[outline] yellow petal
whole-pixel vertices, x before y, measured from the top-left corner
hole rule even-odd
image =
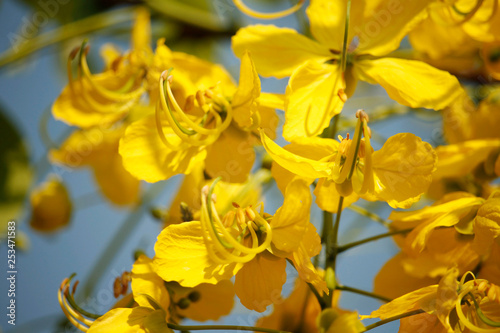
[[[360,321],[359,316],[357,312],[353,312],[349,313],[345,313],[341,314],[335,319],[326,332],[329,333],[343,332],[348,333],[359,333],[365,331],[365,327]]]
[[[474,245],[474,249],[480,254],[485,255],[489,253],[494,242],[500,235],[500,198],[490,198],[479,208],[474,224],[474,231],[475,235],[473,243]]]
[[[475,169],[478,165],[486,160],[490,153],[500,148],[500,140],[471,140],[451,145],[440,146],[436,148],[436,152],[438,155],[438,160],[437,169],[434,175],[435,179],[461,177],[467,175]]]
[[[134,24],[132,31],[132,49],[140,51],[145,50],[150,50],[151,38],[151,32],[150,15],[148,10],[144,7],[139,7],[136,11],[136,16]]]
[[[143,326],[143,323],[146,317],[155,311],[149,308],[137,307],[135,308],[120,308],[109,311],[105,314],[94,321],[90,328],[87,332],[92,333],[106,333],[112,331],[122,333],[146,333]]]
[[[217,320],[222,316],[227,315],[231,312],[234,302],[234,293],[235,295],[233,284],[227,280],[222,280],[215,285],[203,283],[189,290],[200,293],[200,298],[197,302],[192,302],[186,310],[178,309],[178,313],[182,316],[198,321]]]
[[[383,305],[377,310],[373,311],[370,315],[362,315],[360,319],[377,318],[384,319],[399,315],[413,310],[420,309],[422,305],[427,305],[436,299],[436,293],[439,285],[432,285],[416,290],[397,298],[390,302]]]
[[[416,28],[411,31],[409,35],[409,39],[414,49],[427,55],[433,59],[438,59],[453,56],[457,56],[462,55],[476,51],[480,43],[474,41],[471,37],[466,34],[461,25],[441,25],[431,18],[427,18],[427,19],[418,24]]]
[[[275,257],[266,251],[258,255],[249,262],[245,264],[241,270],[236,274],[235,285],[235,291],[241,302],[246,308],[260,312],[264,312],[268,305],[281,301],[281,289],[286,280],[286,260],[281,258]]]
[[[153,270],[153,260],[144,255],[141,255],[134,264],[131,273],[132,280],[131,285],[135,301],[141,306],[146,307],[151,307],[149,302],[148,302],[143,298],[137,296],[142,295],[147,295],[151,297],[164,309],[168,309],[170,304],[170,295],[165,287],[163,279]]]
[[[317,184],[314,191],[316,198],[315,202],[321,209],[333,213],[337,213],[340,196],[337,190],[335,182],[325,179],[320,179]],[[349,196],[345,197],[343,201],[342,209],[349,206],[360,198],[354,191]]]
[[[260,81],[251,58],[249,52],[245,52],[241,59],[239,83],[237,90],[231,102],[233,109],[233,118],[241,128],[250,127],[252,124],[252,116],[255,111],[257,106],[256,99],[259,97],[261,89]]]
[[[120,142],[119,152],[123,159],[123,164],[126,170],[139,179],[151,182],[155,182],[167,179],[174,175],[183,173],[186,174],[190,173],[194,166],[199,163],[205,158],[206,152],[203,147],[192,147],[175,151],[168,149],[161,141],[157,131],[155,117],[151,116],[135,122],[129,126]],[[164,126],[163,130],[168,139],[175,145],[181,145],[181,141],[173,132],[169,127]]]
[[[218,265],[209,256],[202,234],[201,223],[196,221],[167,226],[158,237],[155,247],[155,256],[153,261],[154,269],[161,278],[166,281],[176,281],[183,286],[188,287],[194,287],[201,283],[208,283],[215,284],[222,280],[229,280],[238,271],[241,266],[234,264]]]
[[[312,160],[319,160],[325,157],[336,153],[338,149],[338,141],[330,139],[324,139],[316,137],[312,137],[308,138],[300,138],[290,144],[282,147],[287,151],[296,155],[308,158]],[[295,175],[274,161],[271,168],[272,174],[276,181],[278,188],[284,193],[287,186],[295,176]],[[316,179],[307,176],[304,180],[310,184]]]
[[[277,109],[284,110],[285,99],[285,95],[283,94],[269,93],[261,93],[258,101],[260,105],[274,109]]]
[[[282,302],[274,305],[273,313],[268,316],[259,318],[255,326],[278,330],[285,331],[302,333],[313,332],[317,332],[316,318],[320,314],[321,310],[319,303],[318,303],[308,285],[300,279],[296,279],[294,288],[289,297]]]
[[[227,182],[240,183],[245,182],[252,167],[255,159],[255,154],[252,143],[253,141],[248,132],[240,130],[234,126],[229,126],[212,145],[208,147],[207,156],[205,161],[206,165],[206,171],[212,178],[221,177],[223,181]]]
[[[113,123],[125,117],[127,113],[136,103],[137,99],[133,99],[122,102],[115,102],[102,97],[87,81],[86,79],[76,79],[72,85],[67,85],[63,90],[52,106],[52,113],[55,119],[60,120],[69,125],[85,128],[96,126],[104,127],[105,125]],[[112,69],[101,74],[93,75],[93,78],[97,84],[109,90],[117,90],[126,84],[130,77],[127,73],[115,73]],[[88,100],[93,100],[103,108],[107,111],[98,110],[89,105]]]
[[[321,250],[321,240],[314,226],[310,223],[308,223],[307,228],[298,249],[292,253],[290,257],[299,275],[299,278],[306,282],[312,284],[318,291],[322,291],[325,293],[329,292],[322,274],[320,273],[312,263],[310,258],[319,254]]]
[[[70,136],[61,146],[58,150],[51,150],[49,159],[53,162],[70,167],[75,167],[90,166],[93,170],[97,182],[103,194],[112,202],[118,205],[126,205],[136,203],[139,196],[140,181],[124,169],[122,158],[118,153],[119,140],[124,135],[124,126],[113,129],[92,128],[85,130],[80,130],[73,132]]]
[[[367,190],[371,193],[376,195],[379,200],[386,201],[392,208],[407,208],[417,201],[430,185],[432,178],[432,173],[435,169],[436,162],[436,154],[430,145],[411,133],[400,133],[389,138],[381,149],[373,153],[373,158],[374,188]]]
[[[416,277],[407,273],[404,268],[403,263],[407,256],[402,252],[388,260],[377,274],[374,280],[374,292],[380,295],[393,299],[401,296],[410,292],[426,286],[438,283],[438,279],[429,277],[421,278]]]
[[[240,29],[232,39],[232,48],[237,57],[242,57],[245,52],[250,51],[258,73],[264,76],[273,76],[279,78],[290,76],[295,69],[304,62],[310,60],[321,63],[333,57],[327,47],[320,44],[296,32],[295,30],[287,28],[281,28],[271,25],[255,25]]]
[[[283,129],[283,137],[289,141],[293,141],[300,137],[309,137],[319,135],[329,124],[332,117],[340,113],[344,104],[344,100],[339,95],[345,88],[345,83],[338,65],[324,64],[313,61],[308,61],[295,70],[290,79],[286,90],[285,113],[285,123]]]
[[[57,177],[53,176],[33,190],[30,195],[31,211],[31,218],[30,223],[31,227],[39,231],[48,232],[61,228],[67,225],[70,221],[72,209],[72,204],[67,190],[64,184]]]
[[[357,33],[359,37],[359,44],[355,52],[363,55],[367,53],[376,56],[380,56],[385,55],[397,49],[401,41],[406,35],[410,31],[422,20],[426,17],[425,7],[433,0],[426,0],[407,2],[402,3],[394,1],[382,0],[368,1],[364,13],[364,17]]]
[[[346,13],[346,1],[328,0],[316,0],[311,2],[306,11],[307,15],[309,19],[311,32],[314,37],[323,44],[336,51],[342,51]]]
[[[280,250],[287,252],[294,251],[299,245],[309,223],[311,200],[310,190],[308,185],[304,180],[296,179],[287,186],[282,207],[278,209],[272,220],[271,225],[273,231],[272,236],[272,242],[274,246]]]
[[[500,41],[498,33],[500,25],[500,12],[498,9],[498,3],[494,0],[485,0],[478,11],[471,20],[463,24],[463,29],[471,36],[475,39],[484,42],[491,42]]]
[[[330,173],[329,166],[327,162],[318,161],[304,157],[291,153],[279,146],[270,139],[261,131],[261,140],[265,149],[277,163],[298,176],[306,178],[319,178],[328,177]]]
[[[457,79],[447,72],[439,70],[429,65],[419,61],[393,58],[383,58],[374,60],[363,60],[355,63],[354,70],[357,77],[372,84],[380,84],[387,92],[390,97],[399,103],[415,108],[421,107],[439,110],[448,106],[460,96],[462,89]]]

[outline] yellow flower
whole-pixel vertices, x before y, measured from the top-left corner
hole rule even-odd
[[[444,329],[441,330],[436,327],[434,332],[447,332],[452,333],[466,328],[472,332],[484,333],[489,332],[499,332],[500,318],[500,287],[484,279],[476,279],[472,272],[467,273],[457,282],[458,272],[457,268],[451,268],[440,281],[438,285],[432,285],[411,292],[383,305],[368,316],[361,316],[362,319],[371,318],[377,318],[384,319],[404,314],[411,311],[422,310],[440,321],[435,323]],[[420,324],[425,330],[430,321],[407,318],[414,323],[402,323],[402,328],[411,326],[413,330]]]
[[[227,182],[245,182],[256,156],[253,148],[258,142],[255,132],[259,126],[267,129],[272,136],[278,123],[277,117],[273,109],[263,106],[260,98],[260,82],[248,53],[242,61],[239,86],[236,88],[227,74],[218,66],[199,60],[191,66],[199,81],[192,81],[197,90],[187,90],[183,108],[179,105],[175,96],[173,77],[166,72],[161,73],[158,88],[159,100],[156,106],[156,114],[138,121],[129,126],[120,144],[120,153],[124,160],[124,167],[138,178],[151,182],[163,180],[180,173],[189,174],[195,166],[205,161],[205,170],[213,178],[220,176]],[[214,86],[206,86],[209,77]],[[189,76],[180,75],[185,79],[191,80]],[[182,87],[190,87],[183,82]],[[272,104],[274,100],[266,99]]]
[[[67,167],[76,168],[88,166],[92,168],[96,181],[103,194],[113,203],[119,205],[126,205],[136,203],[139,197],[140,181],[131,175],[123,166],[122,158],[118,153],[118,144],[125,131],[125,125],[109,129],[101,128],[94,128],[78,130],[74,131],[66,140],[59,149],[50,151],[49,159],[53,162]]]
[[[48,178],[45,182],[32,191],[30,196],[30,200],[32,208],[30,223],[31,227],[39,231],[48,232],[64,227],[69,223],[72,210],[72,204],[65,186],[59,178],[53,176]]]
[[[407,208],[419,199],[422,194],[426,191],[431,181],[436,162],[435,153],[429,144],[421,141],[421,139],[410,133],[402,133],[389,138],[380,151],[372,152],[367,115],[361,110],[357,112],[358,119],[355,134],[352,140],[343,138],[340,144],[331,139],[313,138],[306,138],[298,140],[289,146],[289,150],[280,147],[268,138],[265,134],[261,134],[263,145],[274,161],[282,167],[277,171],[273,171],[279,183],[286,179],[292,178],[289,173],[305,179],[310,183],[315,179],[320,178],[315,190],[317,204],[324,210],[336,212],[339,195],[346,198],[345,206],[355,201],[360,197],[370,201],[379,200],[387,202],[393,208]],[[360,140],[362,131],[364,135],[364,140]]]
[[[232,38],[232,44],[235,54],[240,57],[248,50],[252,53],[258,72],[265,76],[290,77],[286,93],[285,112],[286,119],[282,135],[290,142],[302,137],[319,135],[329,124],[332,117],[340,112],[347,97],[353,94],[358,80],[383,86],[391,98],[406,106],[441,109],[449,105],[460,94],[461,88],[456,78],[445,72],[438,70],[420,61],[401,59],[384,56],[397,49],[402,39],[413,26],[424,17],[425,9],[431,0],[399,4],[392,1],[368,2],[364,5],[356,1],[351,5],[349,19],[346,25],[347,1],[313,0],[307,10],[312,34],[317,41],[312,40],[291,29],[260,25],[243,28]],[[348,31],[343,30],[348,25]]]
[[[317,278],[317,274],[309,258],[318,254],[321,248],[319,238],[314,227],[309,221],[309,213],[311,197],[307,184],[298,179],[290,184],[286,192],[283,206],[272,216],[257,211],[251,206],[243,208],[236,204],[236,208],[230,211],[220,219],[212,198],[212,189],[202,194],[202,208],[200,221],[187,222],[169,226],[162,231],[155,246],[154,266],[156,271],[163,279],[175,281],[186,287],[192,287],[202,283],[215,283],[232,278],[236,274],[235,291],[245,307],[261,312],[268,306],[278,300],[282,286],[286,279],[286,258],[293,260],[300,276],[327,292],[325,282]]]
[[[500,234],[500,200],[497,193],[492,194],[487,200],[464,192],[456,192],[447,195],[440,201],[431,206],[416,211],[404,212],[392,212],[389,218],[392,222],[392,226],[397,229],[414,228],[408,235],[405,240],[405,247],[409,253],[413,253],[417,254],[424,250],[429,238],[434,231],[439,228],[448,228],[453,227],[459,233],[463,235],[475,235],[473,243],[473,247],[476,252],[480,254],[485,254],[489,252],[494,241]]]
[[[150,46],[150,31],[149,12],[141,7],[137,12],[137,17],[132,33],[132,49],[129,53],[122,55],[112,47],[108,46],[103,49],[103,55],[106,65],[105,71],[99,74],[92,74],[87,64],[86,55],[89,50],[84,41],[81,48],[74,49],[69,56],[67,66],[69,82],[55,102],[52,108],[54,118],[61,120],[70,125],[86,128],[97,126],[106,126],[125,117],[133,106],[137,104],[140,98],[146,91],[142,80],[147,71],[147,65],[153,55]],[[72,61],[77,58],[78,63],[78,78],[73,78]]]

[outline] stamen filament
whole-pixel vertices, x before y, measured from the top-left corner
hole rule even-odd
[[[336,183],[341,184],[347,179],[351,178],[353,170],[354,170],[355,160],[358,154],[360,144],[361,140],[362,124],[364,124],[360,116],[357,123],[354,136],[352,140],[353,140],[354,148],[351,144],[344,165],[337,179],[333,179]]]
[[[169,142],[165,135],[163,131],[163,128],[161,123],[161,119],[159,111],[160,106],[158,101],[155,110],[156,126],[159,137],[163,144],[168,148],[174,151],[185,149],[184,141],[182,144],[178,145],[174,145]]]
[[[363,173],[364,177],[363,182],[361,190],[357,193],[361,195],[367,192],[369,186],[373,183],[372,160],[372,151],[370,139],[369,131],[367,123],[365,119],[363,119],[363,129],[365,141],[365,155],[364,160],[365,164]],[[352,177],[352,170],[350,175]]]
[[[291,8],[277,12],[271,13],[265,13],[259,12],[249,8],[244,4],[242,0],[233,0],[233,2],[238,9],[249,16],[260,19],[267,20],[271,19],[275,19],[287,16],[294,13],[300,9],[305,1],[306,0],[299,0],[299,2]]]
[[[99,93],[104,97],[108,99],[123,102],[133,99],[137,99],[145,92],[145,88],[142,86],[138,87],[137,89],[127,93],[117,93],[113,91],[109,90],[96,82],[88,66],[86,59],[85,52],[80,52],[80,66],[82,69],[84,76],[95,90]],[[82,49],[84,48],[86,41],[82,45]]]

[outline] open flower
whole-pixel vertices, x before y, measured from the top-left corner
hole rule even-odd
[[[315,138],[306,138],[298,140],[287,147],[281,148],[264,134],[261,134],[263,145],[276,163],[283,167],[274,172],[279,183],[296,175],[307,180],[311,183],[315,179],[319,179],[315,191],[317,204],[324,210],[336,212],[339,196],[346,197],[344,206],[355,201],[360,197],[370,201],[379,200],[387,202],[393,208],[407,208],[419,199],[422,194],[426,191],[431,181],[436,162],[435,153],[429,144],[421,141],[421,139],[410,133],[402,133],[389,138],[379,151],[373,152],[370,141],[370,130],[367,125],[368,116],[361,110],[357,112],[358,120],[353,140],[343,138],[340,144],[331,139]],[[363,132],[364,140],[360,139]]]
[[[160,75],[158,89],[159,99],[156,106],[156,114],[137,121],[129,126],[120,144],[120,153],[124,160],[124,167],[138,178],[151,182],[167,179],[173,175],[182,173],[187,174],[193,170],[194,166],[204,162],[206,171],[212,177],[222,176],[225,181],[244,183],[256,157],[252,147],[258,142],[255,132],[259,126],[267,129],[269,135],[273,135],[277,122],[277,117],[274,110],[261,104],[260,97],[260,82],[250,57],[247,53],[241,63],[239,87],[235,87],[227,73],[218,66],[206,62],[198,61],[199,80],[191,84],[198,89],[192,91],[180,105],[174,95],[173,86],[174,80],[167,70]],[[212,81],[213,86],[206,86],[206,74]]]
[[[362,319],[371,318],[377,318],[384,319],[419,310],[426,313],[417,319],[407,318],[408,322],[402,319],[400,333],[405,328],[412,327],[412,331],[418,326],[422,325],[422,329],[434,328],[433,332],[446,332],[451,333],[467,329],[471,332],[491,333],[500,331],[500,287],[483,279],[478,279],[470,272],[463,275],[460,281],[457,281],[458,273],[457,268],[452,268],[440,281],[438,285],[433,285],[416,290],[400,297],[382,306],[368,316],[361,316]]]
[[[389,0],[363,4],[354,0],[348,14],[347,1],[313,0],[307,10],[312,34],[317,41],[307,38],[288,28],[280,28],[270,25],[258,25],[242,28],[232,39],[232,44],[235,54],[241,57],[247,49],[252,53],[258,72],[265,76],[290,77],[286,93],[285,112],[286,119],[283,131],[285,139],[292,141],[305,136],[309,137],[319,135],[329,124],[332,117],[341,112],[344,102],[354,91],[358,80],[383,86],[391,98],[406,106],[441,109],[449,105],[460,93],[461,88],[456,78],[445,72],[419,61],[395,58],[386,55],[397,49],[402,39],[413,26],[424,17],[425,9],[432,0],[418,1],[401,4]]]
[[[85,41],[81,47],[72,51],[68,59],[68,84],[56,100],[52,108],[54,118],[61,120],[70,125],[86,128],[97,126],[107,126],[125,117],[133,106],[137,104],[140,98],[146,91],[144,83],[144,78],[147,71],[147,65],[152,57],[152,51],[150,45],[150,29],[149,12],[141,7],[137,12],[137,17],[132,33],[132,51],[122,55],[110,45],[103,49],[103,54],[106,65],[105,71],[99,74],[92,74],[88,65],[86,55],[89,50]],[[78,63],[77,78],[73,77],[72,61],[76,58]]]
[[[157,273],[167,281],[177,281],[181,286],[192,287],[202,283],[214,283],[232,278],[236,274],[235,290],[243,305],[250,309],[262,312],[267,306],[279,299],[282,286],[286,279],[286,257],[293,261],[301,277],[327,291],[325,283],[318,276],[309,258],[318,254],[321,248],[319,238],[314,227],[309,221],[309,213],[311,197],[307,184],[299,179],[290,184],[285,194],[284,204],[273,216],[257,211],[251,206],[244,208],[236,204],[234,209],[226,213],[222,218],[218,215],[212,196],[213,184],[210,191],[202,193],[202,208],[200,221],[186,222],[169,226],[162,231],[155,246],[154,266]]]

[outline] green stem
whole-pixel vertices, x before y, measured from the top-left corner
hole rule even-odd
[[[366,326],[364,332],[366,332],[370,330],[383,325],[390,322],[401,319],[407,317],[419,314],[424,313],[424,311],[420,309],[412,311],[403,314],[392,317],[382,320],[370,325]]]
[[[39,130],[42,141],[46,149],[48,150],[59,147],[57,143],[53,141],[49,134],[48,125],[48,123],[51,117],[51,107],[47,107],[43,112],[40,121],[39,126]]]
[[[23,44],[11,48],[0,54],[0,67],[4,66],[20,59],[46,47],[80,35],[99,30],[113,25],[132,20],[131,13],[135,12],[135,7],[126,7],[119,9],[97,14],[65,25],[47,32],[43,33],[36,37],[27,41]]]
[[[271,329],[256,327],[243,326],[231,325],[193,325],[189,326],[172,324],[167,322],[168,327],[175,330],[185,331],[190,330],[228,330],[251,331],[261,332],[274,333],[290,333],[292,332],[282,331]]]
[[[389,302],[393,300],[391,299],[383,296],[370,292],[352,287],[347,286],[343,285],[337,285],[336,289],[350,292],[366,296],[387,302]]]
[[[328,275],[329,270],[332,270],[335,275],[336,269],[336,259],[338,252],[338,232],[344,197],[341,196],[339,199],[338,208],[335,221],[333,225],[328,230],[326,234],[326,241],[325,243],[326,247],[325,270],[326,274]],[[327,307],[331,307],[333,296],[334,288],[330,283],[329,289],[329,293],[327,296],[325,293],[325,303]],[[332,214],[324,211],[324,225],[332,225]],[[327,280],[332,277],[327,276]],[[333,276],[333,279],[336,279],[336,276]],[[327,217],[330,220],[326,220]],[[331,281],[335,283],[335,280]],[[328,286],[328,280],[327,283]]]
[[[348,0],[347,3],[346,17],[344,35],[343,43],[342,58],[341,60],[342,72],[345,72],[347,66],[346,62],[347,50],[348,35],[350,15],[351,0]]]
[[[142,198],[139,205],[128,215],[120,229],[116,233],[111,241],[104,250],[102,255],[93,268],[85,282],[82,288],[82,293],[78,295],[86,298],[90,296],[102,276],[109,268],[113,260],[119,252],[126,241],[132,234],[141,220],[144,213],[149,211],[149,203],[159,195],[166,185],[166,182],[157,182],[159,183],[152,184]]]
[[[359,214],[367,217],[373,220],[374,221],[379,223],[386,227],[388,227],[391,225],[386,220],[375,214],[360,206],[354,204],[349,205],[351,206],[345,207]]]
[[[398,230],[378,235],[374,236],[364,239],[346,244],[338,247],[338,253],[345,251],[354,247],[384,238],[399,234],[404,234],[409,232],[413,230],[413,228],[410,228],[406,229]]]

